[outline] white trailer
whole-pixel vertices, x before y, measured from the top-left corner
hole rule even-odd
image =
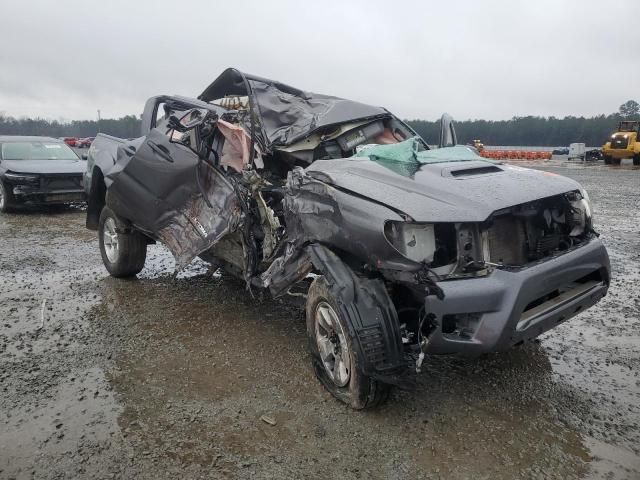
[[[570,160],[574,158],[578,158],[584,161],[585,159],[585,155],[586,151],[584,143],[571,143],[569,147],[569,151],[568,158]]]

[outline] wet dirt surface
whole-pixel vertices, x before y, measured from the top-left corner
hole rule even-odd
[[[94,233],[84,229],[84,213],[76,209],[0,215],[0,478],[451,478],[455,479],[568,478],[640,479],[640,241],[639,230],[640,169],[546,162],[544,169],[578,179],[591,195],[597,225],[611,257],[614,273],[609,295],[596,306],[541,337],[540,342],[497,355],[474,359],[431,357],[415,391],[395,391],[387,404],[374,411],[356,413],[332,398],[316,380],[310,366],[302,311],[293,305],[257,294],[253,302],[242,283],[226,276],[212,275],[205,264],[196,262],[174,279],[172,256],[161,246],[150,246],[146,267],[135,281],[109,278],[102,265]],[[275,421],[275,426],[260,420],[263,415]]]

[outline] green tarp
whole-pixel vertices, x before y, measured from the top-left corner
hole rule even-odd
[[[449,162],[470,161],[487,161],[475,153],[469,146],[457,146],[438,149],[420,150],[422,146],[416,137],[399,143],[384,145],[370,145],[361,149],[354,157],[365,157],[399,174],[412,177],[422,164]]]

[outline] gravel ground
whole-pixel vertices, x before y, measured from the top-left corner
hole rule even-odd
[[[162,246],[151,246],[145,269],[136,280],[124,281],[108,277],[100,260],[95,233],[84,229],[84,214],[81,210],[27,211],[0,217],[0,478],[294,478],[503,479],[640,478],[640,238],[638,234],[640,195],[640,169],[549,162],[546,170],[578,179],[589,191],[594,205],[597,227],[610,252],[614,273],[610,294],[600,303],[527,346],[473,360],[450,357],[430,358],[415,391],[395,391],[388,403],[374,412],[354,412],[334,399],[317,383],[309,364],[302,311],[294,305],[260,296],[253,300],[237,280],[209,272],[205,264],[197,262],[174,278],[172,258]],[[260,420],[265,415],[275,420],[275,426]]]

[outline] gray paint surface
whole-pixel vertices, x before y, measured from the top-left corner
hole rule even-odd
[[[444,222],[460,222],[483,221],[493,212],[500,209],[559,194],[581,188],[578,183],[565,177],[535,170],[509,165],[498,165],[502,172],[458,177],[450,176],[452,163],[440,163],[422,166],[412,178],[400,175],[367,159],[352,158],[335,160],[318,160],[306,170],[311,176],[315,172],[324,174],[335,185],[381,202],[406,213],[417,221]],[[455,163],[455,169],[469,169],[494,165],[483,161]]]

